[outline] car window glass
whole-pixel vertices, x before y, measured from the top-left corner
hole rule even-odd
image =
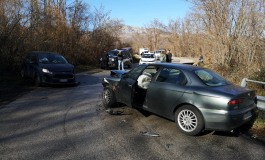
[[[207,85],[212,86],[219,86],[228,84],[229,82],[224,79],[224,78],[213,72],[209,70],[203,69],[198,70],[194,71],[197,76]]]
[[[113,57],[118,55],[118,51],[112,51],[108,52],[109,57]]]
[[[144,54],[143,53],[142,58],[154,58],[154,54]]]
[[[143,71],[143,73],[147,73],[151,74],[152,77],[154,77],[154,76],[157,72],[158,71],[158,67],[156,66],[150,66],[146,67]]]
[[[159,74],[156,81],[160,82],[164,82],[169,83],[180,85],[184,85],[188,82],[187,81],[186,77],[183,72],[177,69],[175,69],[163,68]]]
[[[142,73],[142,70],[147,66],[139,66],[133,69],[125,75],[127,76],[125,77],[130,78],[134,80],[137,80],[138,76]]]
[[[63,56],[55,54],[39,54],[39,62],[45,64],[64,64],[68,63],[67,61]]]

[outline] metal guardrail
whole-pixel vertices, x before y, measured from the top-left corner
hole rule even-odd
[[[257,96],[257,105],[258,109],[265,111],[265,96]],[[265,82],[260,81],[252,80],[245,78],[243,78],[241,82],[241,86],[244,87],[248,86],[247,85],[247,82],[249,82],[261,84],[265,85]]]

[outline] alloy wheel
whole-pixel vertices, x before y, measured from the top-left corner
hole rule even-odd
[[[104,92],[103,97],[106,103],[110,103],[111,98],[111,94],[109,90],[108,89],[104,91],[106,92]]]
[[[190,132],[194,131],[197,127],[198,123],[198,120],[195,114],[195,113],[190,110],[186,110],[188,109],[184,110],[183,110],[179,112],[177,120],[180,127],[180,128],[186,132]]]

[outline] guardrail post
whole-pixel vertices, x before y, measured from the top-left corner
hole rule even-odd
[[[247,83],[247,78],[243,78],[241,82],[241,86],[244,87],[246,87]]]

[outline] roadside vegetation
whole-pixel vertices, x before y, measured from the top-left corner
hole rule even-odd
[[[162,23],[159,19],[155,19],[142,28],[135,30],[129,37],[124,35],[123,31],[124,25],[122,20],[110,18],[110,11],[106,11],[104,6],[96,8],[79,0],[72,1],[64,0],[50,1],[52,0],[30,0],[26,1],[16,0],[0,0],[0,63],[1,77],[0,82],[1,92],[1,96],[8,95],[8,91],[24,84],[19,77],[19,73],[22,60],[29,51],[36,50],[51,51],[60,53],[66,57],[70,62],[78,66],[78,70],[83,71],[90,68],[84,66],[90,66],[97,67],[100,55],[105,51],[111,50],[115,48],[132,47],[135,52],[140,48],[144,47],[154,50],[161,48],[170,49],[172,54],[179,57],[198,57],[202,54],[205,60],[203,66],[214,70],[223,76],[238,85],[244,77],[256,80],[265,81],[265,56],[264,52],[265,48],[265,0],[193,0],[189,1],[193,4],[192,11],[183,19],[170,19],[167,24]],[[265,114],[260,112],[258,120],[254,127],[265,134]],[[255,89],[258,95],[265,96],[264,85],[257,85],[253,84],[247,87]],[[5,70],[5,74],[1,73]]]

